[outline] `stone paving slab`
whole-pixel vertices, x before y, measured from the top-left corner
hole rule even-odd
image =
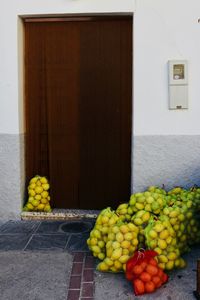
[[[200,246],[193,248],[192,252],[188,253],[185,257],[187,259],[188,265],[186,269],[180,270],[176,270],[172,272],[169,272],[170,279],[169,282],[157,290],[155,293],[147,295],[141,296],[134,296],[133,291],[132,284],[125,279],[124,274],[120,274],[104,273],[95,271],[95,300],[106,300],[110,299],[115,300],[175,300],[192,300],[197,299],[193,296],[193,292],[196,288],[196,262],[199,257],[200,259]]]
[[[6,251],[8,252],[0,252],[0,300],[11,300],[15,299],[24,300],[66,300],[67,293],[73,258],[71,254],[59,252],[49,252],[47,253],[41,252]]]

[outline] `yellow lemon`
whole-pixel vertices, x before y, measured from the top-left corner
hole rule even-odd
[[[180,221],[184,221],[185,219],[185,218],[184,214],[179,214],[178,218]]]
[[[122,251],[122,255],[129,255],[129,249],[123,249]]]
[[[137,246],[139,242],[137,238],[134,238],[132,241],[132,245],[135,246]]]
[[[104,248],[105,244],[105,242],[104,241],[100,241],[99,240],[98,245],[100,248]]]
[[[157,246],[157,240],[151,240],[149,243],[149,245],[151,249],[155,249]]]
[[[144,208],[144,204],[142,203],[136,203],[135,206],[138,210],[143,210]]]
[[[168,262],[168,258],[164,255],[159,255],[158,258],[159,262],[163,263],[167,263]]]
[[[164,228],[164,227],[161,223],[157,223],[154,227],[154,229],[157,233],[161,232]]]
[[[177,242],[176,243],[176,238],[173,238],[171,242],[171,245],[174,246],[175,246]]]
[[[41,186],[37,186],[35,189],[35,193],[40,194],[43,192],[43,188]]]
[[[111,241],[115,240],[115,234],[111,232],[111,233],[108,234],[108,240],[113,240]]]
[[[37,208],[39,210],[43,210],[45,206],[44,204],[39,204]]]
[[[30,203],[26,203],[28,204],[26,205],[29,210],[31,210],[35,207]]]
[[[165,240],[163,240],[159,239],[158,242],[158,247],[162,249],[166,249],[167,248],[167,244]]]
[[[112,241],[108,241],[106,244],[106,249],[110,248],[111,246],[112,248],[112,244],[113,242]]]
[[[122,264],[119,260],[115,260],[114,265],[115,268],[119,270],[122,269]]]
[[[111,226],[115,224],[116,222],[115,218],[114,217],[110,217],[112,218],[108,221],[109,226]]]
[[[131,254],[136,251],[136,247],[134,246],[130,246],[129,251],[130,255]]]
[[[93,237],[93,238],[90,239],[90,245],[93,246],[97,245],[98,241],[97,239]]]
[[[32,205],[35,207],[37,207],[40,203],[41,202],[37,200],[33,200],[35,201],[32,201]]]
[[[174,260],[178,257],[177,256],[175,252],[170,252],[167,257],[168,257],[169,260]]]
[[[126,272],[126,264],[123,264],[123,271]]]
[[[29,201],[30,203],[35,200],[34,197],[29,197],[28,199],[28,203]]]
[[[158,265],[161,269],[165,269],[165,263],[159,263]]]
[[[109,267],[113,266],[114,263],[110,258],[106,257],[104,261]]]
[[[170,221],[171,225],[175,225],[177,222],[177,218],[170,218]]]
[[[186,263],[183,258],[180,258],[180,263],[179,267],[182,268],[186,267]]]
[[[107,216],[102,216],[102,220],[101,218],[102,224],[104,224],[108,223],[109,219]]]
[[[120,204],[117,209],[118,210],[120,210],[128,208],[128,203],[122,203],[124,204]]]
[[[129,249],[131,245],[130,241],[125,240],[121,242],[121,247],[125,249]]]
[[[44,198],[47,198],[48,196],[48,192],[46,191],[42,191],[41,195],[43,199]]]
[[[117,240],[120,244],[124,239],[123,234],[120,232],[119,231],[116,235],[116,242]]]
[[[44,211],[47,212],[51,212],[51,208],[49,204],[47,204],[46,206],[45,204]]]
[[[120,243],[118,241],[114,241],[112,244],[113,249],[121,248],[120,247]]]
[[[107,234],[109,230],[109,227],[105,226],[103,226],[101,230],[101,231],[103,234]]]
[[[169,214],[169,217],[172,218],[176,218],[179,214],[179,212],[174,210],[175,211],[171,211]]]
[[[37,182],[38,178],[39,177],[34,177],[30,180],[30,184],[35,183]]]
[[[111,257],[112,260],[117,260],[121,257],[122,253],[122,248],[117,248],[119,249],[115,249],[112,254]]]
[[[131,207],[128,207],[128,214],[131,215],[133,214],[133,211]]]
[[[48,200],[43,198],[41,200],[42,205],[43,204],[47,204],[48,202]],[[36,195],[39,196],[41,195]]]
[[[169,233],[167,229],[166,229],[162,231],[161,231],[159,235],[160,239],[167,239],[169,235]]]
[[[139,228],[132,223],[128,223],[128,225],[126,226],[128,226],[130,231],[138,233],[139,232]]]
[[[138,226],[143,224],[143,222],[141,218],[133,218],[133,220],[134,224]]]
[[[30,184],[29,187],[30,189],[34,189],[36,186],[36,184],[34,183]]]
[[[41,186],[42,184],[39,179],[38,179],[36,183],[37,186]]]
[[[119,259],[119,261],[123,264],[127,262],[130,256],[128,255],[122,255]]]
[[[50,186],[47,182],[46,184],[42,184],[42,188],[46,191],[50,188]]]
[[[51,199],[49,195],[47,198],[48,201],[51,201],[49,200]]]
[[[124,237],[125,240],[129,241],[133,239],[133,236],[131,232],[129,232],[125,234]]]
[[[152,230],[149,231],[149,237],[153,238],[151,239],[155,239],[159,236],[158,235],[156,231],[152,229]]]
[[[34,198],[39,201],[40,201],[42,197],[40,196],[42,195],[37,194]]]
[[[101,250],[99,246],[95,245],[96,246],[92,246],[92,251],[98,254],[101,253]]]
[[[145,212],[142,217],[143,222],[147,222],[150,218],[150,213],[149,212]]]
[[[120,226],[120,230],[123,234],[124,232],[124,234],[129,232],[129,229],[127,225],[122,225]]]
[[[103,253],[99,253],[98,256],[99,259],[102,260],[105,258],[105,254]]]
[[[113,226],[112,228],[112,232],[116,234],[117,233],[119,232],[119,227],[117,226]]]
[[[174,267],[174,261],[168,261],[165,265],[166,270],[172,270]]]
[[[159,254],[157,255],[161,255],[162,251],[159,247],[157,247],[153,250],[155,251]]]
[[[144,210],[150,212],[151,210],[151,205],[150,204],[146,204],[144,209],[146,209]]]
[[[28,193],[29,193],[30,196],[34,197],[36,195],[35,190],[30,189]]]
[[[172,237],[170,235],[166,240],[167,244],[171,244],[172,240]]]
[[[111,246],[109,249],[108,247],[106,253],[108,258],[111,258],[113,252],[113,248]]]
[[[47,181],[46,177],[41,177],[40,180],[41,183],[44,184],[48,183],[48,179]]]
[[[125,208],[123,209],[122,209],[118,212],[119,214],[123,215],[127,214],[127,209]]]
[[[94,238],[95,236],[98,240],[99,239],[101,238],[101,234],[99,230],[95,229],[93,231]]]
[[[180,265],[180,258],[177,258],[174,263],[175,267],[179,267]]]
[[[109,267],[105,262],[102,262],[98,264],[97,269],[98,270],[103,272],[108,271]]]

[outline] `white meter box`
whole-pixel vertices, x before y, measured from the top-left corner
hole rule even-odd
[[[188,107],[188,64],[186,60],[171,60],[168,62],[169,76],[169,109],[187,109]]]

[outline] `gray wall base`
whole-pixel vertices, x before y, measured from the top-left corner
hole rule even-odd
[[[24,135],[0,134],[0,220],[16,219],[20,219],[21,208],[23,203],[24,185]]]

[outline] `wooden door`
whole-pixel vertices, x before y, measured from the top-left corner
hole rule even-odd
[[[95,17],[72,17],[63,19],[25,19],[25,94],[26,116],[26,169],[27,181],[36,174],[48,175],[51,185],[51,194],[54,207],[65,208],[100,209],[107,206],[115,207],[119,203],[128,200],[130,195],[131,169],[132,75],[132,16],[97,16]]]

